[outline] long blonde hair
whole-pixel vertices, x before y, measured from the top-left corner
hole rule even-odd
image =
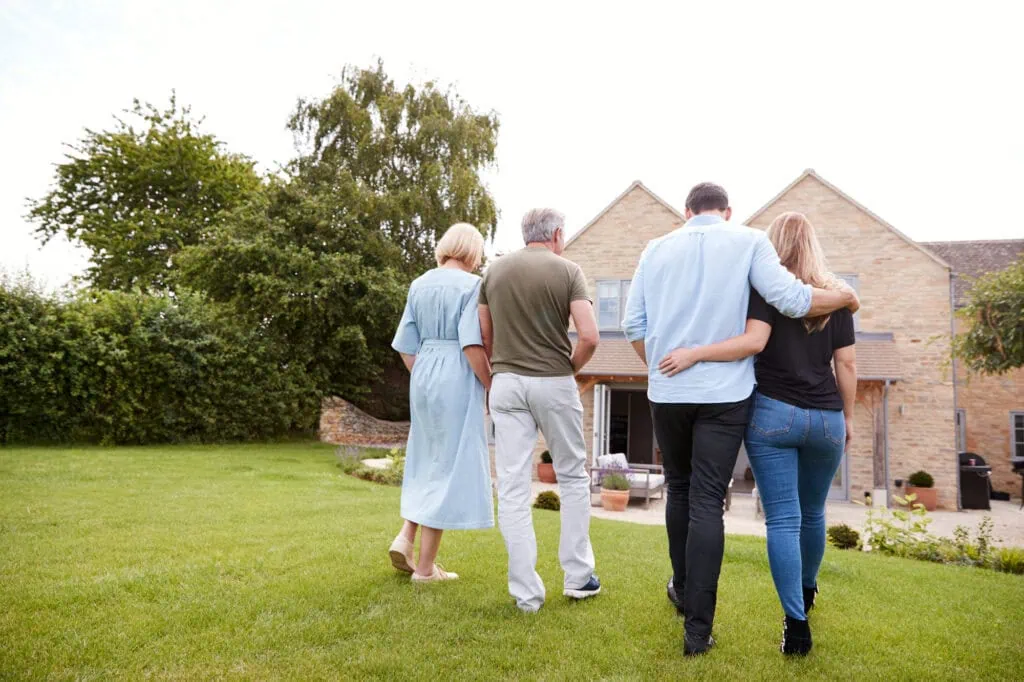
[[[782,265],[803,282],[814,287],[824,289],[839,289],[843,283],[829,271],[825,256],[813,226],[803,214],[796,212],[785,212],[776,217],[767,230],[767,235],[779,255]],[[827,325],[830,315],[813,318],[804,318],[803,323],[809,334],[820,331]]]

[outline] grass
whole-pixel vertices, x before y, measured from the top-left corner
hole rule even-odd
[[[681,625],[663,595],[668,566],[663,529],[595,519],[592,534],[605,593],[592,601],[574,604],[560,596],[556,512],[535,511],[541,555],[539,570],[550,588],[548,605],[533,617],[517,613],[505,591],[505,550],[498,530],[450,533],[441,549],[444,563],[463,577],[457,584],[415,588],[390,569],[385,550],[398,529],[398,490],[341,475],[330,447],[290,442],[278,445],[98,449],[25,448],[0,450],[0,679],[497,679],[647,679],[698,676],[714,679],[1019,679],[1024,661],[1024,578],[994,572],[829,550],[822,570],[819,609],[814,612],[815,650],[807,660],[787,661],[777,652],[781,614],[770,578],[762,539],[729,536],[720,590],[715,652],[699,660],[684,660],[680,653]]]

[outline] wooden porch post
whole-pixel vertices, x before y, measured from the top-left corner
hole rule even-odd
[[[883,410],[881,388],[873,396],[873,462],[873,485],[874,489],[886,488],[885,473],[885,416]]]

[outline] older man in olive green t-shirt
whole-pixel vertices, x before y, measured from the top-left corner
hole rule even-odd
[[[561,501],[561,532],[559,556],[564,572],[564,595],[578,599],[594,596],[600,591],[589,534],[590,500],[581,402],[574,375],[590,360],[597,346],[599,334],[584,276],[578,265],[560,256],[564,247],[564,216],[552,209],[535,209],[525,215],[522,226],[526,248],[496,260],[487,270],[480,289],[480,318],[485,345],[491,354],[494,378],[490,395],[490,408],[495,428],[499,525],[509,553],[509,590],[521,611],[536,612],[545,601],[544,583],[536,572],[537,550],[531,512],[532,457],[539,427],[549,448],[558,479]],[[579,336],[575,351],[567,334],[570,317]]]

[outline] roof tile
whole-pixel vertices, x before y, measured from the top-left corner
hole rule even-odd
[[[972,280],[984,274],[1004,269],[1024,255],[1024,238],[1015,240],[995,240],[940,242],[923,242],[921,245],[931,250],[952,266],[955,276],[954,284],[956,307],[964,305],[967,292],[970,290]]]

